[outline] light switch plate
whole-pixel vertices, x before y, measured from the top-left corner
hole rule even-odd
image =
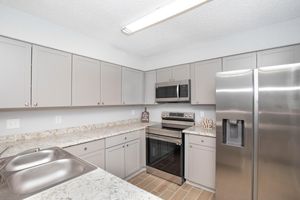
[[[61,124],[62,122],[62,116],[55,116],[55,123],[57,124]]]
[[[20,119],[10,119],[6,120],[6,129],[15,129],[20,128]]]

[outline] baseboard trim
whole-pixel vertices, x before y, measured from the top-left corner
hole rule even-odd
[[[141,173],[142,172],[146,171],[146,167],[144,167],[142,168],[136,172],[132,174],[125,178],[126,182],[127,181],[137,175]]]
[[[209,188],[199,184],[192,182],[188,180],[186,180],[186,183],[198,188],[205,190],[210,192],[215,193],[215,189]]]

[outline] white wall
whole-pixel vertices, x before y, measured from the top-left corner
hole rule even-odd
[[[166,104],[161,104],[149,106],[147,106],[150,116],[150,120],[153,121],[157,121],[157,122],[161,121],[161,112],[165,111],[180,112],[195,112],[195,118],[196,122],[199,122],[201,118],[201,114],[203,113],[204,117],[215,120],[216,119],[215,110],[215,106],[213,105],[193,105],[185,103],[170,103]]]
[[[261,28],[238,33],[237,34],[219,38],[213,38],[207,41],[201,41],[191,45],[171,50],[165,53],[145,59],[144,69],[149,70],[157,68],[198,61],[242,53],[289,45],[300,43],[300,18],[295,18],[295,19],[281,23],[275,24]]]
[[[47,130],[59,128],[63,128],[98,123],[103,123],[135,118],[139,118],[144,107],[138,106],[119,106],[115,107],[106,107],[76,108],[72,108],[50,109],[42,109],[22,110],[0,111],[0,135],[4,135],[24,133]],[[16,129],[6,129],[6,121],[9,119],[20,119],[20,128]],[[56,124],[56,116],[61,116],[62,122],[61,124]]]
[[[0,35],[9,37],[37,44],[86,56],[113,63],[135,68],[141,66],[141,60],[136,56],[115,48],[103,41],[96,40],[63,27],[42,19],[20,11],[1,5],[0,6]]]

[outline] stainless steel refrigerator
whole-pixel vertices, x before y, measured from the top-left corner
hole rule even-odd
[[[216,110],[217,116],[216,179],[216,200],[300,200],[300,64],[291,64],[261,68],[253,70],[244,70],[218,73],[216,77]]]

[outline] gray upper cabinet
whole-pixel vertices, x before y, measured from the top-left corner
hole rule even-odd
[[[226,57],[223,58],[223,71],[241,70],[244,69],[252,69],[256,68],[256,54],[255,52],[253,53],[249,53],[237,55]]]
[[[100,61],[80,56],[74,55],[73,54],[72,85],[72,106],[91,106],[100,104]]]
[[[172,68],[165,68],[161,69],[158,69],[156,72],[156,73],[157,79],[156,77],[157,82],[167,82],[172,80]]]
[[[101,104],[104,105],[120,105],[122,101],[122,70],[121,66],[105,62],[101,62]]]
[[[191,64],[191,93],[192,97],[191,102],[193,104],[215,104],[215,77],[216,73],[221,71],[222,65],[221,59],[213,59],[215,60],[211,60],[199,62]]]
[[[143,104],[144,102],[144,73],[141,71],[136,70],[124,67],[122,69],[122,98],[123,104]]]
[[[177,65],[177,66],[160,69],[156,71],[157,73],[157,82],[163,82],[174,81],[178,81],[183,80],[190,79],[190,65],[188,64],[185,64],[181,65]]]
[[[145,104],[155,104],[155,92],[156,76],[156,71],[149,71],[145,72],[145,84],[144,88],[145,96]]]
[[[17,108],[30,106],[30,87],[31,65],[31,45],[29,44],[13,40],[1,37],[0,38],[0,57],[1,63],[0,70],[1,68],[0,79],[0,90],[1,94],[0,103],[0,108]]]
[[[190,79],[190,64],[182,64],[184,65],[180,65],[172,67],[172,77],[173,81],[177,81]]]
[[[67,106],[71,106],[71,54],[64,52],[34,45],[33,47],[32,68],[32,105],[35,107],[52,107]]]
[[[276,65],[289,64],[297,62],[299,62],[299,46],[297,45],[293,46],[291,46],[273,49],[262,51],[261,51],[257,53],[258,57],[257,56],[258,62],[258,67],[271,66]],[[298,52],[298,56],[297,54]]]

